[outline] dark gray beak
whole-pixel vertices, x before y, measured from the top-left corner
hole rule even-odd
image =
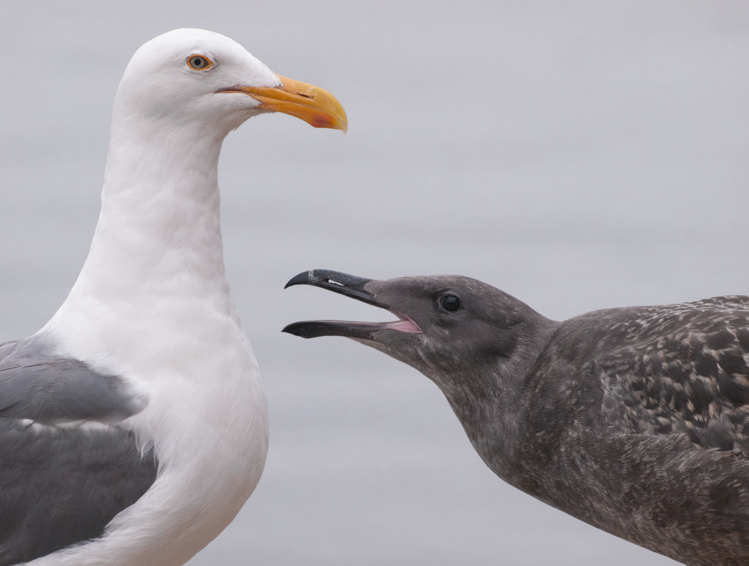
[[[408,318],[393,310],[386,304],[377,300],[371,292],[367,291],[365,286],[373,280],[329,270],[311,270],[300,274],[294,277],[286,284],[285,288],[297,285],[309,285],[323,288],[358,300],[377,307],[389,310],[398,317],[398,321],[386,323],[377,323],[338,321],[307,321],[294,323],[285,327],[282,331],[304,338],[313,338],[323,336],[341,336],[359,339],[372,340],[375,332],[388,329],[404,332],[415,333],[421,332],[418,326]]]
[[[301,273],[294,277],[285,285],[285,289],[292,286],[299,285],[309,285],[323,288],[361,301],[382,308],[387,308],[387,306],[380,303],[375,300],[372,294],[363,289],[372,280],[342,273],[330,270],[311,270]]]

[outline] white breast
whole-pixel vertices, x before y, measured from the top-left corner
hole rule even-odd
[[[114,133],[109,155],[100,219],[87,261],[67,300],[41,332],[47,333],[59,347],[59,353],[87,362],[94,370],[121,376],[149,401],[144,410],[121,423],[135,432],[143,449],[153,446],[159,465],[158,479],[141,499],[115,517],[104,537],[76,548],[60,551],[31,562],[36,566],[58,564],[140,566],[151,563],[165,566],[182,564],[209,542],[234,518],[257,484],[265,462],[268,440],[267,404],[254,355],[238,319],[224,270],[216,173],[221,137],[198,132],[196,138],[156,146],[140,139],[152,132],[137,130],[132,140]]]

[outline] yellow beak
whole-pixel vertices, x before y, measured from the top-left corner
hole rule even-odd
[[[324,89],[278,75],[283,85],[279,87],[261,87],[241,86],[223,89],[217,92],[240,92],[248,95],[261,102],[260,108],[266,110],[288,114],[304,120],[314,127],[323,128],[339,129],[346,133],[347,129],[347,116],[342,106],[334,96]]]

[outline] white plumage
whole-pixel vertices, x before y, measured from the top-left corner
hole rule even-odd
[[[54,345],[54,355],[83,362],[98,374],[119,376],[145,408],[114,425],[133,431],[141,452],[152,448],[159,467],[156,480],[142,497],[114,517],[102,535],[79,546],[69,546],[30,562],[35,565],[178,565],[186,562],[229,524],[252,493],[261,476],[269,443],[266,399],[252,349],[239,320],[224,269],[216,168],[223,139],[230,131],[260,112],[281,111],[301,117],[316,126],[345,128],[345,115],[335,99],[320,89],[297,94],[299,84],[276,75],[233,40],[204,30],[185,29],[168,32],[144,44],[131,59],[116,94],[99,221],[87,260],[65,303],[36,336]],[[202,57],[210,67],[197,70],[190,65],[192,56]],[[102,419],[88,421],[85,426],[113,426]]]

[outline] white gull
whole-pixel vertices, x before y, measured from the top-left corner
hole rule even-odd
[[[238,318],[225,273],[220,225],[217,165],[224,136],[255,114],[276,111],[294,115],[317,127],[346,128],[346,116],[337,100],[321,89],[278,76],[231,39],[204,30],[185,29],[168,32],[142,45],[128,65],[115,98],[100,217],[85,265],[65,302],[51,320],[33,337],[0,345],[0,560],[0,566],[28,562],[34,565],[181,565],[228,526],[253,491],[263,470],[268,444],[266,400],[253,352]]]

